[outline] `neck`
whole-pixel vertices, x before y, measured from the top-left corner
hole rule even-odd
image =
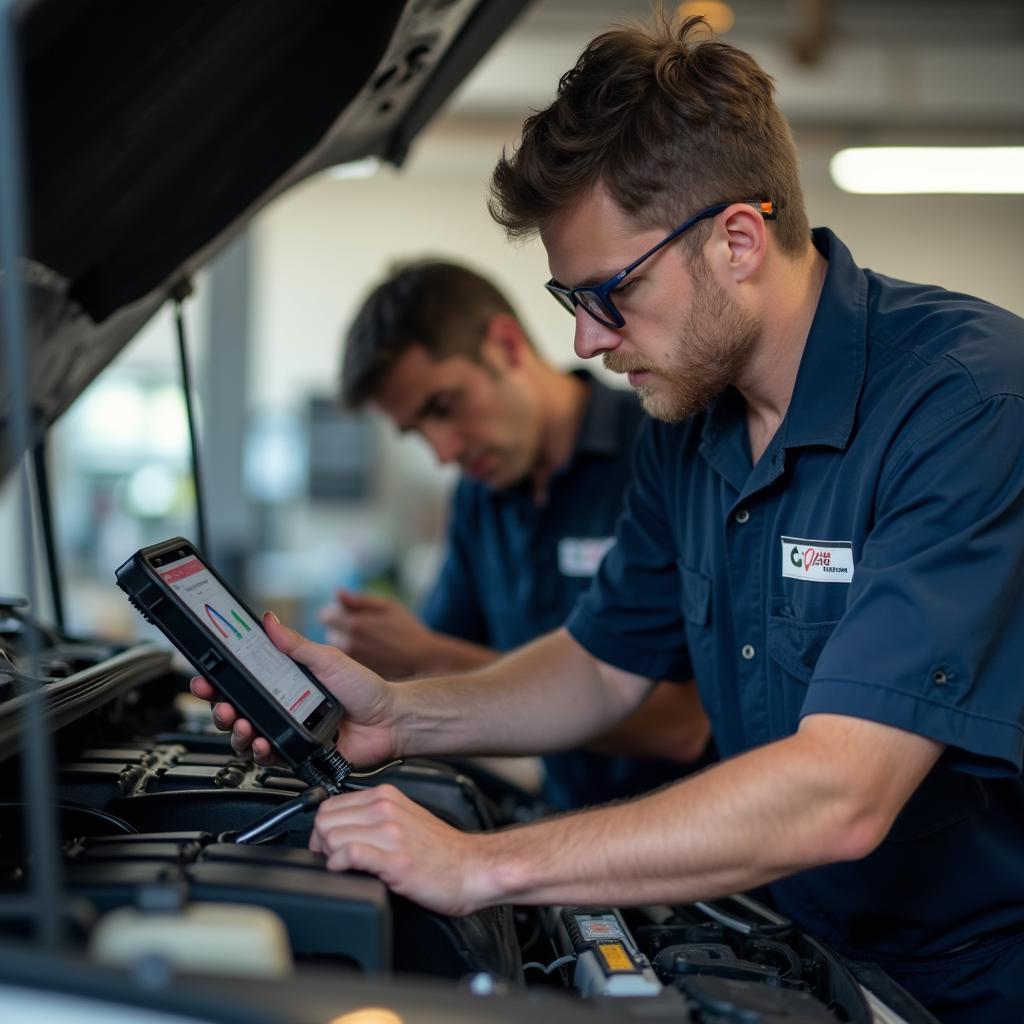
[[[808,243],[808,251],[795,261],[776,253],[778,265],[772,277],[767,301],[761,311],[762,335],[741,380],[737,385],[746,402],[752,461],[756,463],[780,425],[790,404],[800,363],[825,279],[828,263],[812,244]]]
[[[541,504],[546,500],[548,484],[552,475],[568,462],[573,452],[589,400],[589,386],[579,378],[543,364],[539,368],[536,391],[541,419],[540,449],[534,466],[529,475],[536,503]]]

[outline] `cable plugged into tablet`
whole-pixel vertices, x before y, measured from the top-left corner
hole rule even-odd
[[[352,766],[343,755],[331,746],[316,751],[294,769],[296,775],[303,781],[312,787],[323,786],[330,795],[335,795],[345,790],[344,781],[352,772]]]
[[[333,794],[325,785],[315,785],[306,790],[297,797],[283,804],[258,820],[249,827],[235,836],[234,840],[235,844],[249,844],[266,837],[291,818],[314,808]]]

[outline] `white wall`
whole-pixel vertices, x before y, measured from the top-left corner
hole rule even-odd
[[[570,362],[572,321],[541,289],[548,275],[544,251],[538,242],[510,245],[485,211],[487,181],[501,147],[514,137],[514,123],[484,122],[466,127],[441,125],[423,136],[408,166],[402,171],[386,169],[367,180],[332,180],[322,175],[285,195],[259,219],[254,231],[256,262],[254,289],[254,402],[267,405],[288,404],[304,391],[332,391],[337,383],[340,332],[364,293],[386,270],[394,259],[431,253],[462,259],[493,275],[505,289],[550,359]],[[868,197],[843,194],[827,178],[827,160],[844,141],[815,132],[798,139],[811,224],[828,224],[850,245],[859,263],[895,276],[941,284],[985,297],[1024,315],[1024,253],[1018,239],[1024,223],[1024,196],[961,196]]]
[[[872,196],[844,194],[828,178],[828,160],[838,149],[852,144],[856,139],[841,133],[797,133],[802,175],[812,225],[824,224],[836,231],[852,251],[858,264],[895,277],[935,284],[985,298],[1024,316],[1024,252],[1018,239],[1024,224],[1024,196]]]
[[[394,259],[432,254],[463,260],[496,277],[547,351],[562,359],[569,349],[559,350],[557,336],[571,333],[571,320],[540,287],[547,278],[545,257],[538,242],[512,248],[485,211],[486,183],[504,138],[500,125],[481,125],[476,135],[460,130],[433,130],[421,140],[408,165],[402,171],[386,168],[366,180],[335,180],[323,175],[286,194],[262,216],[254,233],[256,276],[254,283],[256,364],[254,398],[261,403],[289,402],[298,388],[334,389],[339,365],[339,339],[343,326],[367,290],[385,273]]]

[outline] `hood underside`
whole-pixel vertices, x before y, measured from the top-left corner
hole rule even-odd
[[[20,5],[17,35],[22,67],[27,251],[22,270],[28,309],[26,332],[34,436],[36,440],[190,275],[224,246],[266,203],[295,182],[326,166],[372,155],[399,164],[419,130],[525,5],[527,0],[376,0],[371,4],[316,0],[234,0],[140,3],[136,0],[39,0]],[[5,380],[0,402],[0,473],[12,465],[7,431],[11,384]]]

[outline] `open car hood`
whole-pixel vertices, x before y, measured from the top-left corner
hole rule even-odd
[[[227,244],[258,211],[287,187],[326,166],[373,155],[400,165],[413,138],[526,4],[527,0],[374,0],[373,4],[315,0],[284,4],[277,0],[194,0],[165,4],[120,0],[29,0],[18,7],[26,159],[27,345],[35,440],[41,435],[188,277]],[[5,379],[0,392],[0,474],[10,468],[10,382]]]

